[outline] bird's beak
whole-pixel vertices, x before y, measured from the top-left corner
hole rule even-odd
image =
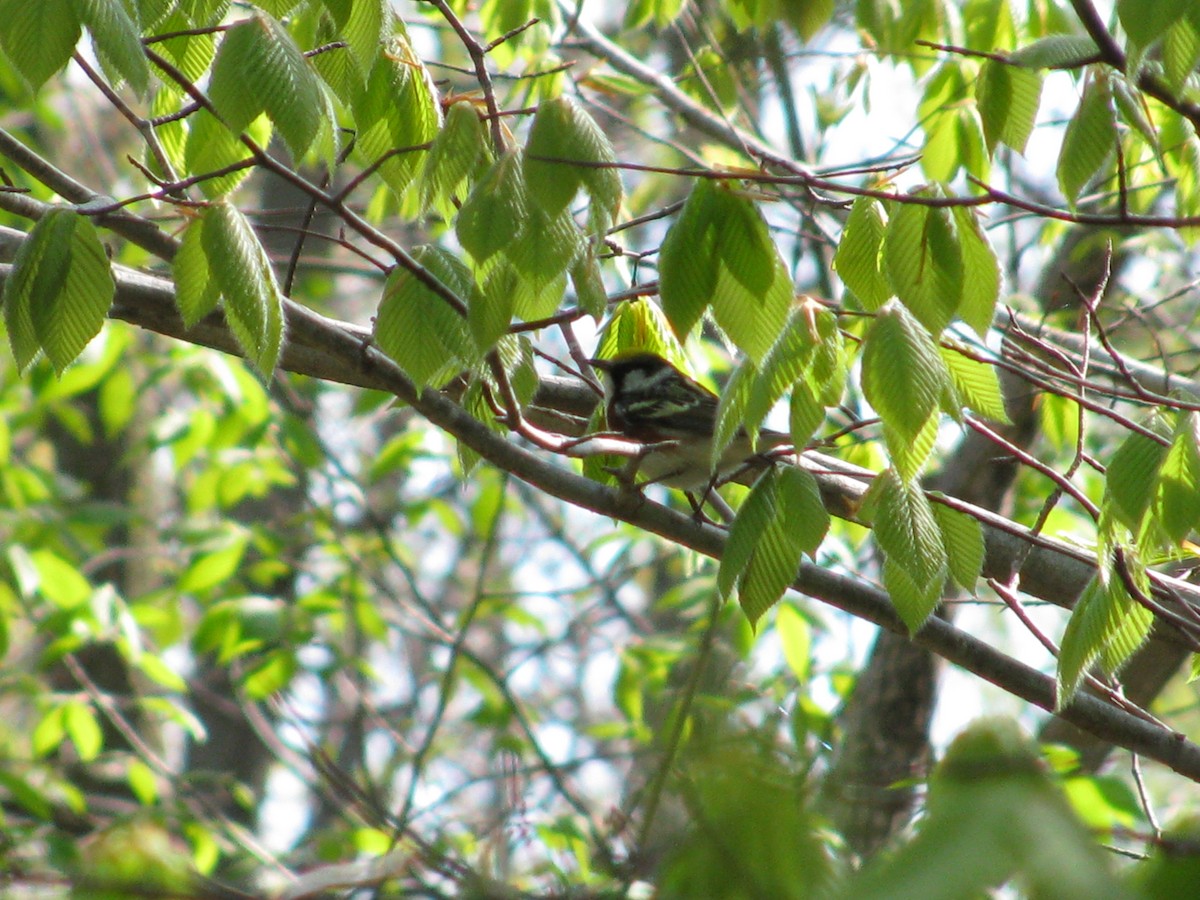
[[[586,361],[594,367],[603,371],[607,371],[611,369],[613,360],[605,359],[593,358]]]

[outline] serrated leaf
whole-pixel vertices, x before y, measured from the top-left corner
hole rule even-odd
[[[477,353],[464,320],[443,297],[414,272],[397,267],[389,277],[375,322],[374,336],[381,350],[394,359],[420,387],[472,365]],[[472,296],[475,282],[468,269],[447,252],[436,248],[425,247],[414,256],[425,270],[459,298]]]
[[[920,433],[936,409],[950,377],[936,345],[925,328],[902,307],[894,302],[881,310],[863,340],[862,359],[862,382],[864,395],[885,422],[902,440],[912,440]]]
[[[69,253],[61,291],[50,297],[31,297],[33,326],[42,348],[60,375],[99,332],[110,308],[115,291],[110,262],[91,219],[66,210],[56,210],[49,215],[60,216],[71,225],[69,233],[62,235],[68,242]]]
[[[1181,18],[1168,29],[1162,48],[1164,74],[1171,90],[1178,92],[1200,63],[1200,30],[1188,18]]]
[[[905,483],[913,482],[922,472],[932,453],[937,440],[939,428],[939,416],[932,413],[915,436],[900,435],[884,421],[882,431],[889,458],[902,479]]]
[[[497,160],[480,180],[463,205],[456,222],[456,233],[461,244],[477,262],[483,262],[510,245],[520,232],[528,212],[528,203],[519,154],[507,153]]]
[[[959,307],[963,294],[964,280],[962,249],[950,211],[914,203],[897,204],[887,226],[883,252],[886,270],[892,290],[900,301],[935,335],[939,335],[948,324]],[[938,197],[938,191],[920,191],[917,196]]]
[[[1106,507],[1135,534],[1140,529],[1143,517],[1148,509],[1157,491],[1159,469],[1168,454],[1169,447],[1144,435],[1134,432],[1129,434],[1117,449],[1108,464],[1106,478]]]
[[[524,172],[530,195],[552,217],[564,211],[581,186],[586,189],[592,202],[606,211],[605,221],[611,221],[619,206],[622,192],[619,176],[611,164],[616,162],[615,153],[607,137],[592,118],[570,98],[562,96],[541,102],[531,128],[524,155]]]
[[[485,157],[486,139],[478,114],[472,104],[464,101],[452,104],[447,112],[444,125],[433,142],[422,176],[421,189],[423,206],[428,207],[449,198],[476,169]]]
[[[789,403],[789,429],[793,444],[798,449],[804,448],[825,419],[825,407],[819,403],[806,383],[800,382],[793,387]]]
[[[956,584],[969,593],[974,594],[977,582],[982,572],[985,550],[982,528],[978,520],[969,515],[950,508],[941,503],[933,503],[932,508],[942,536],[943,544],[946,550],[949,571]]]
[[[776,252],[765,221],[756,206],[749,198],[723,186],[718,186],[711,195],[715,248],[725,268],[753,300],[765,300],[774,280]]]
[[[187,171],[199,174],[221,171],[252,159],[252,153],[227,126],[207,109],[200,109],[191,116],[184,157]],[[202,181],[199,186],[208,198],[218,198],[234,190],[250,174],[250,166]],[[270,122],[261,116],[246,130],[263,147],[270,133]]]
[[[17,70],[36,90],[68,63],[81,35],[80,22],[71,0],[41,0],[35,3],[28,0],[0,0],[0,20],[5,24],[0,30],[0,44],[7,58]]]
[[[502,264],[495,267],[485,281],[483,291],[472,296],[468,306],[468,324],[480,350],[490,349],[511,324],[514,312],[514,298],[520,289],[519,276],[510,264]]]
[[[149,87],[150,70],[141,44],[138,26],[131,18],[124,3],[111,0],[74,0],[76,13],[80,21],[89,31],[98,56],[114,69],[140,97],[145,95]]]
[[[202,246],[208,259],[208,267],[223,295],[226,320],[248,359],[267,379],[271,378],[283,343],[283,326],[282,295],[265,251],[244,216],[229,203],[218,203],[208,208],[203,217]]]
[[[710,458],[710,470],[715,472],[720,470],[719,464],[726,449],[740,429],[745,418],[745,410],[756,380],[757,370],[752,361],[746,360],[736,368],[720,394]],[[746,422],[751,434],[756,434],[759,422]]]
[[[115,288],[108,259],[91,219],[59,206],[52,209],[38,221],[20,247],[4,290],[5,319],[18,368],[23,370],[35,357],[39,349],[44,351],[60,375],[100,330],[112,300]]]
[[[1033,69],[1016,67],[1003,62],[988,59],[981,65],[976,88],[977,102],[988,149],[993,152],[998,144],[1003,143],[1022,155],[1029,137],[1032,132],[1040,103],[1042,80],[1040,73]]]
[[[1010,424],[996,368],[990,364],[973,359],[950,347],[942,346],[939,350],[948,371],[954,395],[958,402],[982,416],[1000,424]]]
[[[1154,505],[1154,515],[1172,541],[1179,542],[1187,537],[1200,521],[1200,450],[1197,431],[1199,419],[1195,412],[1181,413],[1171,446],[1159,469],[1159,482]]]
[[[538,206],[528,206],[517,239],[506,249],[509,259],[535,292],[539,292],[553,281],[563,275],[584,250],[585,244],[580,229],[568,210],[563,209],[553,218]],[[539,318],[553,313],[561,298],[561,291],[551,299],[548,309],[541,309],[525,318]]]
[[[1060,189],[1073,208],[1081,192],[1105,164],[1114,152],[1118,135],[1111,88],[1107,77],[1102,74],[1093,74],[1088,80],[1079,106],[1069,122],[1064,136],[1057,167],[1057,173]]]
[[[749,554],[736,577],[740,603],[752,627],[769,608],[774,605],[796,578],[802,553],[814,554],[827,532],[829,521],[815,479],[810,473],[795,467],[768,470],[756,483],[734,522],[721,571],[725,571],[725,561],[730,560],[731,566],[741,560],[749,544]],[[737,550],[731,558],[735,529],[739,530]],[[740,529],[739,524],[744,514],[747,518]],[[755,504],[746,511],[753,498]]]
[[[356,145],[359,157],[368,165],[372,165],[391,190],[398,196],[405,191],[424,162],[427,146],[437,135],[440,124],[440,106],[435,99],[429,74],[405,38],[396,34],[388,42],[384,50],[373,55],[375,61],[366,82],[351,104],[357,128]]]
[[[350,13],[342,28],[342,36],[358,69],[364,76],[369,73],[378,54],[381,42],[387,37],[388,25],[393,19],[394,13],[388,0],[354,0]]]
[[[1116,0],[1116,10],[1121,24],[1131,41],[1139,47],[1148,48],[1161,37],[1173,23],[1182,17],[1187,10],[1191,0]]]
[[[955,207],[952,213],[962,251],[963,281],[962,298],[957,311],[960,318],[983,339],[990,328],[1001,289],[1001,273],[998,257],[974,211],[965,207]]]
[[[724,268],[720,270],[712,300],[712,310],[716,322],[731,340],[755,363],[761,364],[786,326],[794,294],[793,282],[781,260],[776,255],[773,259],[772,280],[764,296],[756,299],[748,295],[744,286],[733,278]]]
[[[1074,69],[1098,60],[1099,51],[1095,43],[1089,36],[1080,35],[1054,34],[1035,41],[1011,53],[1008,58],[1011,63],[1030,68],[1061,69]]]
[[[182,237],[179,249],[172,260],[172,266],[176,303],[186,327],[190,327],[216,309],[220,296],[220,290],[209,269],[209,262],[202,242],[203,219],[197,218],[191,222]]]
[[[634,350],[650,352],[662,357],[685,372],[689,365],[681,344],[675,337],[671,326],[660,307],[644,298],[631,301],[624,301],[617,305],[597,344],[595,355],[600,358],[612,358],[624,352]]]
[[[1082,682],[1089,667],[1103,656],[1107,656],[1104,668],[1113,672],[1141,644],[1154,617],[1129,596],[1116,573],[1105,570],[1092,579],[1084,590],[1067,623],[1060,646],[1056,688],[1056,709],[1062,709],[1070,703]],[[1141,572],[1133,571],[1135,581]]]
[[[756,483],[739,508],[736,518],[730,527],[729,535],[718,570],[717,585],[722,600],[728,598],[751,562],[759,540],[777,514],[776,496],[777,492],[777,475],[770,469]]]
[[[319,82],[311,66],[289,33],[273,17],[258,13],[235,25],[225,34],[213,63],[209,96],[220,115],[233,132],[242,132],[264,111],[285,139],[294,157],[301,157],[306,153],[320,130],[325,106]]]
[[[911,632],[917,631],[937,606],[949,572],[946,551],[930,502],[918,484],[905,484],[894,470],[888,469],[876,477],[868,493],[868,501],[874,511],[873,523],[875,539],[886,555],[884,582],[901,617]]]
[[[570,275],[579,307],[598,321],[606,313],[608,300],[599,264],[590,245],[571,266]]]
[[[782,514],[781,527],[787,531],[803,553],[814,557],[829,530],[830,518],[823,501],[818,483],[812,473],[799,466],[782,466],[779,471],[779,504]]]
[[[32,311],[34,302],[44,302],[61,292],[69,259],[70,222],[60,214],[52,212],[39,222],[19,247],[9,278],[5,281],[3,297],[5,322],[11,348],[19,371],[23,371],[35,359],[42,346],[33,324]]]
[[[705,179],[700,179],[695,184],[676,220],[668,230],[660,249],[658,270],[663,311],[679,339],[684,340],[702,316],[712,299],[720,272],[720,261],[716,252],[714,214],[711,195],[715,188]]]

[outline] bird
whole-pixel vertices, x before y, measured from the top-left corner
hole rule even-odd
[[[745,429],[739,430],[722,455],[716,471],[712,469],[712,444],[716,428],[719,397],[657,354],[641,351],[588,362],[604,374],[608,426],[621,436],[645,445],[644,453],[633,461],[629,478],[638,473],[650,482],[686,491],[707,491],[728,480],[742,480],[740,476],[757,473],[770,462],[769,451],[791,443],[790,435],[767,429],[760,430],[756,449]]]

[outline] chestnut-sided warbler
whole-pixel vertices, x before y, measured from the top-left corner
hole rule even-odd
[[[748,433],[740,430],[723,453],[715,473],[712,467],[712,451],[719,397],[656,354],[642,352],[611,359],[593,359],[589,362],[606,375],[607,412],[608,426],[624,437],[646,445],[646,451],[636,464],[636,471],[649,481],[688,491],[706,489],[729,480],[744,480],[739,476],[755,474],[770,460],[765,452],[790,443],[790,435],[765,429],[759,431],[757,449],[752,446]]]

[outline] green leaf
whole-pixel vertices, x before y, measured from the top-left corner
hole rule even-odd
[[[842,900],[894,900],[898,898],[970,898],[986,896],[1004,882],[1020,886],[1021,896],[1065,900],[1128,900],[1129,896],[1089,830],[1076,818],[1058,786],[1044,770],[1036,747],[1011,720],[993,719],[974,723],[952,743],[930,781],[926,814],[917,837],[891,855],[870,862],[835,895]]]
[[[730,539],[718,575],[718,584],[726,597],[736,578],[740,604],[752,627],[767,610],[776,603],[796,577],[802,553],[814,554],[829,528],[829,517],[823,505],[815,478],[802,468],[788,466],[769,470],[754,485],[731,528]]]
[[[20,249],[4,293],[5,314],[19,368],[25,368],[39,347],[44,351],[60,376],[100,331],[113,298],[115,287],[107,254],[90,219],[63,206],[49,211],[33,228]]]
[[[736,368],[732,376],[724,386],[719,399],[710,459],[710,470],[715,472],[720,470],[720,462],[726,449],[741,427],[746,417],[745,412],[746,406],[756,382],[757,370],[752,361],[746,360]],[[760,420],[746,422],[749,433],[756,436]]]
[[[928,499],[918,484],[905,484],[893,469],[887,469],[874,479],[866,501],[874,511],[873,525],[876,541],[885,554],[884,583],[901,618],[912,632],[917,631],[938,605],[949,572],[948,559],[940,530]]]
[[[45,756],[57,749],[67,737],[64,722],[64,706],[60,704],[52,707],[44,713],[33,730],[31,739],[33,751],[37,757]]]
[[[1171,90],[1179,92],[1200,63],[1200,29],[1187,18],[1181,18],[1168,29],[1162,50],[1164,74]]]
[[[61,212],[52,211],[34,226],[30,234],[19,247],[10,276],[5,283],[3,297],[5,323],[18,371],[23,371],[36,357],[42,346],[33,325],[32,310],[34,303],[50,303],[62,290],[70,255],[71,221]]]
[[[973,595],[981,573],[985,556],[985,547],[982,529],[978,519],[939,503],[932,503],[932,509],[940,531],[946,552],[949,571],[956,584]]]
[[[1041,429],[1049,444],[1059,453],[1074,453],[1078,442],[1080,426],[1080,408],[1078,402],[1070,398],[1051,393],[1042,394],[1039,408]]]
[[[209,96],[224,121],[234,133],[243,131],[264,111],[283,136],[294,156],[301,157],[307,152],[321,128],[325,105],[319,81],[309,63],[289,33],[273,17],[258,13],[233,26],[222,40],[212,69]]]
[[[1134,432],[1129,434],[1117,449],[1108,464],[1106,475],[1106,507],[1135,534],[1140,530],[1142,520],[1157,492],[1159,469],[1169,453],[1169,447],[1144,435]]]
[[[552,218],[538,206],[528,206],[517,238],[506,250],[513,265],[536,293],[564,274],[584,250],[584,242],[580,229],[568,210],[562,210]],[[522,314],[518,303],[518,314],[527,319],[543,318],[557,310],[562,294],[561,290],[549,298],[549,305],[527,315]]]
[[[894,302],[880,311],[863,340],[862,361],[862,383],[864,395],[885,422],[902,440],[912,440],[918,436],[936,409],[949,380],[945,363],[929,333],[902,307]]]
[[[422,177],[421,186],[422,206],[428,207],[450,198],[477,169],[486,156],[486,137],[478,114],[471,102],[462,101],[452,104],[447,112],[444,126],[433,141]]]
[[[227,322],[248,360],[267,378],[271,378],[283,344],[283,297],[266,253],[246,218],[233,205],[222,202],[210,206],[204,213],[201,240],[209,268],[223,296]]]
[[[782,518],[779,524],[804,554],[814,558],[830,527],[830,518],[823,501],[818,483],[814,475],[808,471],[797,466],[782,466],[779,471],[779,502]]]
[[[1037,40],[1013,52],[1008,58],[1011,63],[1028,68],[1041,69],[1074,69],[1098,60],[1099,51],[1095,43],[1089,36],[1083,35],[1054,34]]]
[[[978,107],[989,152],[994,152],[997,145],[1002,143],[1023,154],[1029,137],[1032,132],[1040,103],[1042,76],[1034,69],[1017,67],[989,58],[980,68],[976,89]]]
[[[429,74],[405,38],[396,34],[388,42],[383,52],[373,54],[374,63],[366,82],[351,104],[357,128],[356,145],[358,156],[367,165],[376,166],[380,177],[396,195],[404,193],[424,162],[428,145],[436,138],[440,124],[440,108],[434,95]]]
[[[480,180],[463,205],[456,222],[456,234],[461,244],[477,262],[482,263],[510,245],[521,231],[528,214],[528,202],[519,153],[506,153],[497,160]]]
[[[52,550],[43,548],[34,551],[28,556],[37,576],[37,591],[44,597],[59,607],[65,609],[72,609],[86,602],[93,594],[92,586],[76,566]]]
[[[718,325],[739,348],[754,362],[761,364],[786,326],[794,297],[794,288],[791,278],[778,256],[773,258],[772,279],[765,295],[760,298],[750,296],[743,285],[732,277],[722,268],[719,274],[712,300],[713,315]]]
[[[887,227],[883,253],[888,277],[893,291],[900,300],[933,335],[940,335],[958,309],[963,295],[964,279],[962,247],[950,211],[921,204],[919,198],[936,198],[942,196],[937,189],[923,189],[914,196],[914,202],[897,204]]]
[[[868,311],[878,310],[892,295],[892,290],[884,272],[882,250],[886,227],[882,205],[872,198],[860,197],[855,200],[843,231],[834,260],[834,266],[843,282]]]
[[[1121,638],[1119,644],[1126,655],[1131,654],[1141,640],[1133,641],[1139,632],[1142,640],[1147,635],[1154,616],[1130,597],[1117,575],[1111,571],[1101,571],[1085,588],[1067,623],[1060,646],[1056,688],[1056,709],[1062,709],[1070,703],[1081,685],[1089,667],[1104,655],[1115,636]],[[1109,671],[1115,670],[1116,665],[1109,665]]]
[[[71,701],[63,707],[63,727],[76,749],[81,761],[90,762],[98,756],[103,746],[103,737],[101,729],[90,706],[80,701]]]
[[[775,276],[776,251],[764,219],[753,202],[747,197],[721,184],[711,194],[713,223],[716,250],[726,270],[745,290],[752,299],[763,301],[772,287]]]
[[[379,54],[381,44],[388,36],[390,26],[394,19],[394,13],[388,0],[354,0],[347,18],[341,26],[341,34],[359,71],[365,76],[369,73]]]
[[[807,619],[790,602],[780,605],[776,614],[775,625],[786,662],[799,683],[805,684],[810,677],[812,666],[812,628]]]
[[[1164,35],[1168,28],[1184,15],[1191,0],[1117,0],[1116,7],[1119,20],[1130,40],[1140,48],[1147,48]]]
[[[243,688],[250,699],[262,700],[287,687],[298,668],[293,651],[289,649],[273,650],[264,656],[261,660],[247,670],[241,681]]]
[[[800,450],[805,447],[825,418],[825,408],[817,399],[807,384],[801,381],[793,387],[789,403],[789,429],[793,443]]]
[[[99,57],[124,78],[138,95],[144,97],[149,88],[150,76],[149,66],[142,48],[138,26],[130,16],[125,4],[116,0],[73,0],[75,11],[81,23],[87,27]]]
[[[922,472],[931,456],[937,440],[940,422],[938,415],[930,415],[916,435],[900,434],[885,421],[882,428],[884,440],[892,464],[902,479],[907,483],[913,482]]]
[[[225,583],[236,573],[248,547],[249,539],[246,533],[238,531],[222,538],[214,548],[198,555],[189,565],[177,582],[175,589],[182,593],[199,593]]]
[[[955,207],[952,213],[962,250],[962,264],[964,275],[961,301],[957,311],[962,320],[983,339],[990,328],[1001,289],[1001,274],[998,256],[989,241],[976,213],[966,207]]]
[[[729,537],[718,569],[717,584],[721,599],[728,599],[752,560],[759,541],[777,515],[777,476],[773,470],[768,470],[756,483],[739,508],[735,519],[730,528]]]
[[[13,66],[36,90],[68,63],[81,35],[81,25],[72,0],[40,0],[34,3],[27,0],[0,0],[0,47]]]
[[[1197,430],[1200,425],[1200,419],[1195,412],[1181,413],[1170,448],[1159,469],[1159,483],[1155,499],[1154,516],[1171,540],[1179,542],[1186,538],[1200,521],[1200,450]]]
[[[1002,391],[996,369],[992,364],[973,359],[951,346],[940,346],[939,351],[949,374],[955,400],[962,406],[969,408],[984,417],[1001,424],[1010,424],[1004,402]]]
[[[427,246],[414,255],[426,273],[423,277],[407,269],[396,268],[389,277],[375,322],[374,337],[381,350],[394,359],[419,386],[434,382],[474,363],[477,352],[464,319],[426,280],[432,276],[460,300],[474,291],[474,281],[468,268],[445,251]]]
[[[1098,173],[1115,151],[1117,136],[1116,117],[1111,88],[1107,76],[1094,70],[1089,77],[1079,106],[1069,122],[1064,136],[1057,167],[1057,172],[1060,189],[1073,208],[1083,189]]]
[[[570,275],[579,307],[598,321],[607,311],[608,299],[599,263],[590,245],[571,266]]]
[[[172,260],[172,270],[175,287],[176,302],[185,326],[191,327],[216,309],[220,296],[220,290],[209,268],[209,261],[204,249],[202,236],[204,221],[201,217],[191,221],[181,239],[180,248]]]
[[[607,137],[592,118],[570,98],[561,96],[541,103],[531,128],[524,155],[524,173],[530,195],[552,218],[564,210],[581,187],[586,189],[593,204],[605,210],[604,221],[611,221],[618,209],[622,194],[620,179],[615,168],[608,167],[616,162],[615,153]]]
[[[468,307],[468,323],[477,345],[482,350],[490,349],[511,324],[514,312],[514,297],[522,289],[518,272],[509,264],[503,263],[494,267],[484,284],[482,292],[473,292]]]
[[[676,220],[668,230],[660,249],[659,268],[660,293],[663,310],[675,333],[682,340],[686,339],[711,302],[720,272],[720,262],[716,250],[716,238],[712,193],[717,189],[706,179],[700,179],[695,184]]]
[[[189,172],[200,174],[231,170],[220,176],[202,181],[199,186],[208,198],[218,198],[232,191],[247,178],[251,170],[249,163],[253,154],[227,126],[207,109],[200,109],[191,116],[184,154],[185,166]],[[249,125],[247,132],[260,146],[265,146],[270,134],[270,123],[264,116]],[[245,168],[236,168],[239,164],[245,164]]]

